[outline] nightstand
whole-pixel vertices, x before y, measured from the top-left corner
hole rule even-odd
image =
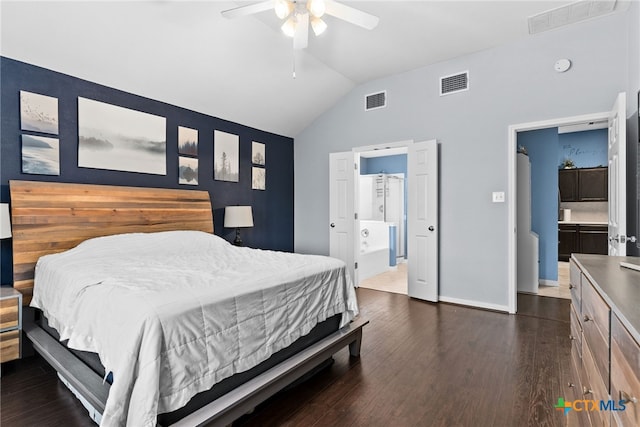
[[[22,309],[22,294],[18,291],[11,287],[0,287],[0,363],[1,363],[21,358]]]

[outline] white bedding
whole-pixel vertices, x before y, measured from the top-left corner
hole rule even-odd
[[[114,379],[102,419],[102,426],[156,426],[156,415],[183,407],[193,395],[234,374],[251,368],[307,333],[318,323],[336,314],[342,313],[341,328],[359,313],[354,289],[343,262],[329,257],[293,254],[236,247],[211,234],[193,231],[128,234],[91,239],[66,252],[42,257],[37,263],[32,306],[40,308],[71,348],[98,353],[107,372],[113,372]]]

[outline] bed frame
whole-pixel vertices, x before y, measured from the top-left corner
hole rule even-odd
[[[14,287],[22,293],[24,304],[28,304],[32,297],[35,265],[39,257],[69,249],[89,238],[122,233],[182,230],[195,230],[213,233],[213,219],[210,199],[208,191],[148,188],[10,180],[13,256]],[[348,345],[352,357],[359,357],[363,326],[369,322],[359,317],[349,325],[319,341],[177,422],[175,426],[203,425],[212,421],[222,424],[229,424],[277,392],[315,369],[339,350]],[[94,421],[102,412],[109,392],[102,378],[72,354],[68,349],[33,322],[24,321],[24,331],[36,350],[56,369],[63,380],[87,407]]]

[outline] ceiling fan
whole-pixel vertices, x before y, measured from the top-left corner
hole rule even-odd
[[[258,3],[242,6],[221,12],[225,18],[235,18],[249,15],[273,9],[278,17],[284,21],[281,29],[287,35],[293,38],[294,49],[305,49],[308,43],[309,24],[317,37],[326,30],[327,24],[321,19],[325,14],[330,15],[363,28],[371,30],[377,26],[379,18],[370,14],[332,0],[267,0]]]

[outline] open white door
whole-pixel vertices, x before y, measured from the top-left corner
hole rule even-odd
[[[628,238],[626,234],[626,95],[623,91],[617,97],[608,119],[608,174],[609,178],[608,203],[609,208],[608,217],[608,255],[613,256],[626,256],[626,243]]]
[[[358,283],[355,269],[354,248],[355,237],[354,232],[354,223],[355,211],[354,207],[355,169],[354,156],[353,152],[342,152],[338,153],[330,153],[330,221],[329,225],[330,241],[330,256],[344,261],[355,285]]]
[[[409,146],[407,183],[408,189],[407,211],[408,219],[407,231],[408,235],[407,261],[408,267],[408,296],[430,301],[438,301],[438,262],[438,161],[437,144],[436,140],[414,143]]]

